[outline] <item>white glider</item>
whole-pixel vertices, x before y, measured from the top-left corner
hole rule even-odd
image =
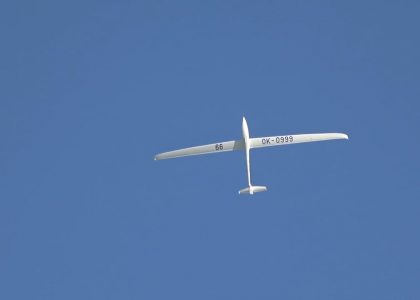
[[[243,116],[242,129],[243,138],[239,140],[228,141],[193,147],[181,149],[158,154],[153,158],[156,160],[175,158],[179,157],[223,152],[244,149],[246,154],[246,158],[248,182],[248,187],[240,190],[239,194],[252,194],[256,192],[262,192],[268,189],[264,186],[254,186],[251,184],[250,173],[250,149],[265,147],[287,145],[292,144],[340,139],[348,139],[347,135],[343,133],[328,133],[306,134],[302,134],[288,135],[250,138],[246,119]]]

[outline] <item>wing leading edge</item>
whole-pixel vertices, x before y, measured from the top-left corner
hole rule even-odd
[[[220,152],[224,152],[244,149],[244,144],[243,140],[236,140],[234,141],[229,141],[210,144],[199,146],[181,149],[162,153],[158,154],[154,157],[155,160],[159,160],[166,159],[188,156],[207,154],[215,153]]]

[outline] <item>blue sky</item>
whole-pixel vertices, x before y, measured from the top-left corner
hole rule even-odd
[[[419,4],[415,1],[349,1],[345,2],[317,1],[87,1],[5,1],[0,12],[0,299],[411,299],[420,298],[420,176],[420,100],[420,71]],[[245,153],[237,152],[153,162],[156,153],[184,147],[240,138],[242,116],[247,116],[251,136],[320,132],[346,132],[351,140],[262,149],[251,152],[253,183],[268,186],[268,192],[249,197],[236,195],[238,190],[246,186]]]

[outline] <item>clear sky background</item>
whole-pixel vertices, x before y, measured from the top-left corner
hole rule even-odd
[[[2,1],[0,15],[0,299],[420,299],[420,99],[420,4],[416,1],[199,1]],[[247,117],[251,136],[322,132],[345,132],[351,139],[253,150],[251,156],[253,183],[268,186],[268,192],[248,197],[236,193],[247,185],[244,152],[236,152],[153,162],[155,153],[191,146],[241,138],[241,116]]]

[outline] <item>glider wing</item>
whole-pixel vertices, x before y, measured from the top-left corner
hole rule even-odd
[[[235,141],[228,141],[199,146],[181,149],[163,153],[158,154],[153,158],[156,160],[175,158],[179,157],[197,155],[214,153],[221,152],[231,151],[244,149],[244,140],[237,140]]]
[[[268,137],[250,138],[250,148],[257,148],[273,146],[277,146],[293,144],[310,142],[314,142],[330,140],[341,139],[348,139],[348,135],[341,133],[319,133],[315,134],[300,134],[292,135],[274,136]]]

